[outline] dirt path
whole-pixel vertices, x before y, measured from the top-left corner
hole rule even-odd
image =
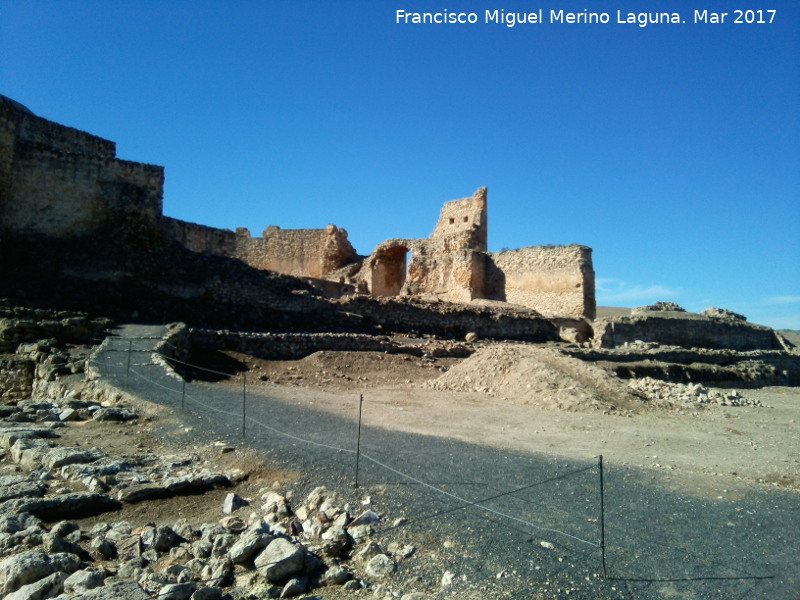
[[[723,487],[733,482],[758,483],[800,489],[800,389],[779,387],[745,391],[746,396],[761,401],[762,407],[690,406],[680,410],[651,409],[604,415],[603,405],[581,405],[582,411],[554,410],[548,402],[537,404],[525,401],[524,394],[513,395],[514,390],[474,392],[429,389],[436,380],[453,379],[456,371],[469,364],[365,353],[319,353],[298,361],[264,361],[237,355],[262,381],[257,386],[271,396],[299,405],[307,405],[355,420],[358,413],[358,395],[364,394],[363,418],[366,425],[414,433],[440,436],[512,450],[534,451],[567,458],[590,459],[602,453],[608,462],[674,473],[683,486],[693,487],[699,493],[715,493],[716,485],[709,486],[708,475],[724,477]],[[574,377],[582,379],[598,377],[591,366]],[[595,390],[616,385],[605,381],[591,387],[591,378],[586,386]],[[482,374],[473,371],[473,377],[479,379]]]

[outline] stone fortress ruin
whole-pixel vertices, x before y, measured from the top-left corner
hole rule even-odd
[[[118,160],[114,143],[37,117],[14,101],[0,96],[0,400],[8,528],[1,553],[0,586],[7,599],[59,594],[98,598],[298,596],[324,585],[337,599],[379,583],[388,592],[422,584],[440,598],[449,564],[462,565],[465,545],[431,562],[430,497],[409,491],[423,502],[377,533],[370,524],[391,519],[367,506],[359,517],[349,507],[371,504],[369,489],[381,496],[377,509],[389,507],[384,477],[371,475],[361,488],[339,498],[348,451],[322,443],[355,432],[354,401],[369,393],[371,444],[402,461],[413,452],[431,482],[430,458],[443,453],[442,474],[478,457],[458,440],[494,450],[487,467],[505,466],[510,451],[519,457],[520,472],[531,473],[531,454],[545,448],[547,463],[571,465],[595,453],[599,441],[604,451],[626,458],[625,469],[695,469],[695,448],[711,456],[683,481],[696,485],[698,475],[748,477],[798,488],[797,469],[785,454],[795,432],[780,413],[728,421],[727,407],[761,407],[761,399],[700,385],[748,387],[800,384],[800,353],[774,331],[747,323],[743,316],[722,309],[689,316],[677,305],[662,302],[618,318],[596,318],[591,249],[576,245],[488,252],[487,190],[445,204],[430,238],[385,240],[366,256],[358,255],[342,228],[284,230],[271,225],[259,236],[188,223],[162,215],[163,167]],[[487,582],[473,573],[506,574],[504,554],[495,557],[462,580],[449,597],[487,597]],[[482,532],[470,526],[463,532],[478,554],[486,554]],[[405,528],[394,542],[384,535],[408,523],[409,514],[422,524],[420,536]],[[214,486],[232,487],[219,520],[219,495],[204,496]],[[277,485],[315,487],[302,503],[303,494],[280,493]],[[657,408],[685,415],[671,421],[647,415]],[[242,519],[260,506],[265,519],[252,527]],[[573,585],[552,553],[559,586]],[[322,472],[337,486],[336,495],[317,485]],[[702,421],[698,415],[715,405],[727,408]],[[719,503],[727,520],[736,496]],[[292,573],[267,571],[292,560]],[[391,565],[390,580],[371,566]],[[233,434],[241,405],[241,439]],[[411,445],[391,447],[406,432]],[[575,569],[576,585],[589,570]],[[552,420],[541,409],[563,411]],[[610,420],[613,414],[642,420]],[[310,454],[308,441],[323,454]]]
[[[324,229],[286,230],[270,225],[260,237],[252,237],[248,229],[224,230],[185,222],[162,215],[164,167],[119,160],[113,142],[41,118],[11,99],[0,96],[0,234],[62,238],[88,236],[121,223],[164,234],[194,252],[238,259],[253,268],[333,283],[324,287],[329,296],[363,294],[379,297],[409,296],[465,303],[478,299],[503,301],[532,309],[546,317],[594,318],[596,306],[591,249],[584,246],[537,246],[495,253],[488,252],[487,189],[481,188],[473,196],[445,203],[432,235],[426,239],[390,239],[378,245],[369,256],[358,256],[344,229],[331,225]]]
[[[13,100],[0,96],[0,296],[54,307],[90,309],[123,320],[182,321],[217,330],[271,333],[258,343],[261,352],[289,343],[291,355],[317,349],[381,347],[393,352],[412,338],[515,340],[525,342],[567,342],[576,356],[603,364],[621,376],[660,374],[670,380],[713,381],[730,378],[797,383],[800,372],[798,353],[786,336],[726,311],[691,314],[673,306],[619,315],[597,314],[591,249],[582,245],[541,246],[489,253],[487,189],[478,189],[474,195],[445,203],[431,235],[423,239],[394,238],[382,242],[368,255],[358,255],[343,228],[286,230],[271,225],[257,238],[244,228],[232,232],[163,216],[164,167],[120,160],[113,142],[43,119]],[[244,338],[238,334],[230,349],[241,347]],[[399,335],[403,341],[389,343],[385,337]]]

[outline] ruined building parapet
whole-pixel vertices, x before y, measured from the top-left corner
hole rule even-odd
[[[446,202],[442,209],[439,220],[429,240],[435,242],[441,242],[443,251],[472,250],[482,252],[487,252],[488,246],[487,188],[483,187],[478,189],[474,195],[470,197]]]

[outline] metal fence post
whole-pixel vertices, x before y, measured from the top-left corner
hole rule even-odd
[[[182,388],[181,409],[184,410],[185,408],[186,382],[187,370],[187,365],[184,360],[182,363],[182,372],[183,370],[182,379]]]
[[[357,488],[359,487],[358,481],[359,473],[360,445],[361,433],[362,420],[363,398],[363,394],[361,394],[359,400],[359,414],[358,423],[357,446],[356,459],[355,482],[354,487]]]
[[[604,481],[603,456],[600,455],[598,464],[599,468],[600,488],[600,517],[601,539],[600,543],[603,573],[604,579],[608,579],[606,564],[605,541],[605,526],[604,503]]]
[[[127,363],[126,376],[125,381],[126,387],[128,387],[130,370],[131,365],[132,347],[132,340],[129,340]]]
[[[243,385],[242,392],[243,390],[242,405],[242,438],[246,438],[246,372],[243,375]]]

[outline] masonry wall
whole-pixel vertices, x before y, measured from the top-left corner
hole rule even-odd
[[[0,96],[0,122],[4,122],[4,128],[11,129],[19,140],[44,148],[48,148],[64,153],[101,157],[111,159],[116,157],[116,143],[71,127],[65,126],[37,116],[20,104],[4,96]]]
[[[486,263],[485,254],[487,243],[487,188],[480,188],[473,196],[444,203],[434,231],[428,239],[402,239],[388,240],[377,247],[366,261],[368,268],[360,272],[358,276],[366,281],[373,296],[426,296],[454,302],[466,302],[484,296]]]
[[[597,320],[594,325],[595,333],[593,343],[596,347],[611,348],[618,347],[639,341],[688,348],[730,349],[740,351],[765,350],[782,350],[783,346],[773,330],[767,327],[756,325],[743,321],[716,319],[695,315],[665,313]]]
[[[332,272],[355,259],[357,255],[348,240],[346,231],[331,224],[325,229],[297,229],[285,230],[272,225],[264,231],[262,237],[253,237],[246,228],[238,228],[235,232],[185,222],[165,217],[163,221],[169,234],[186,248],[195,252],[214,254],[238,259],[255,268],[300,277],[323,279]]]
[[[342,295],[354,289],[377,296],[419,296],[464,303],[479,298],[494,298],[529,307],[551,317],[595,317],[594,279],[590,249],[582,246],[536,247],[488,255],[487,188],[479,188],[473,196],[445,203],[433,232],[428,239],[388,240],[367,258],[359,257],[349,242],[346,231],[330,224],[326,229],[283,230],[272,225],[259,237],[252,237],[245,228],[234,232],[169,219],[162,216],[163,167],[116,159],[115,143],[41,118],[14,101],[0,95],[0,234],[42,235],[54,238],[90,237],[97,233],[123,234],[129,250],[138,244],[141,249],[160,247],[172,238],[193,252],[238,259],[252,267],[298,277],[333,281]]]
[[[215,228],[183,221],[167,217],[163,217],[163,222],[169,236],[178,241],[181,245],[194,252],[212,254],[231,257],[236,255],[236,235],[233,231]]]
[[[531,308],[548,317],[581,317],[594,318],[596,310],[594,290],[594,273],[592,265],[590,248],[578,245],[563,246],[536,246],[490,254],[491,268],[487,270],[490,280],[486,285],[492,292],[487,296]]]
[[[60,237],[88,235],[113,223],[120,217],[128,223],[132,218],[152,222],[160,216],[162,208],[163,168],[115,159],[115,143],[71,128],[65,127],[36,116],[19,104],[0,95],[0,230],[25,235],[33,234]]]
[[[414,254],[408,270],[408,279],[404,290],[408,295],[433,296],[443,300],[455,302],[468,302],[474,299],[484,297],[485,267],[485,254],[469,250],[463,250],[448,252],[432,252],[427,248]]]
[[[330,224],[326,229],[299,229],[285,230],[272,226],[265,230],[261,238],[253,238],[240,230],[237,240],[236,256],[251,266],[259,269],[270,270],[285,274],[302,277],[323,278],[332,271],[339,268],[356,257],[356,253],[347,239],[347,232]]]
[[[430,238],[431,242],[439,242],[440,252],[447,252],[463,250],[470,250],[486,252],[488,239],[487,188],[481,188],[471,197],[446,202],[442,208],[438,222]]]

